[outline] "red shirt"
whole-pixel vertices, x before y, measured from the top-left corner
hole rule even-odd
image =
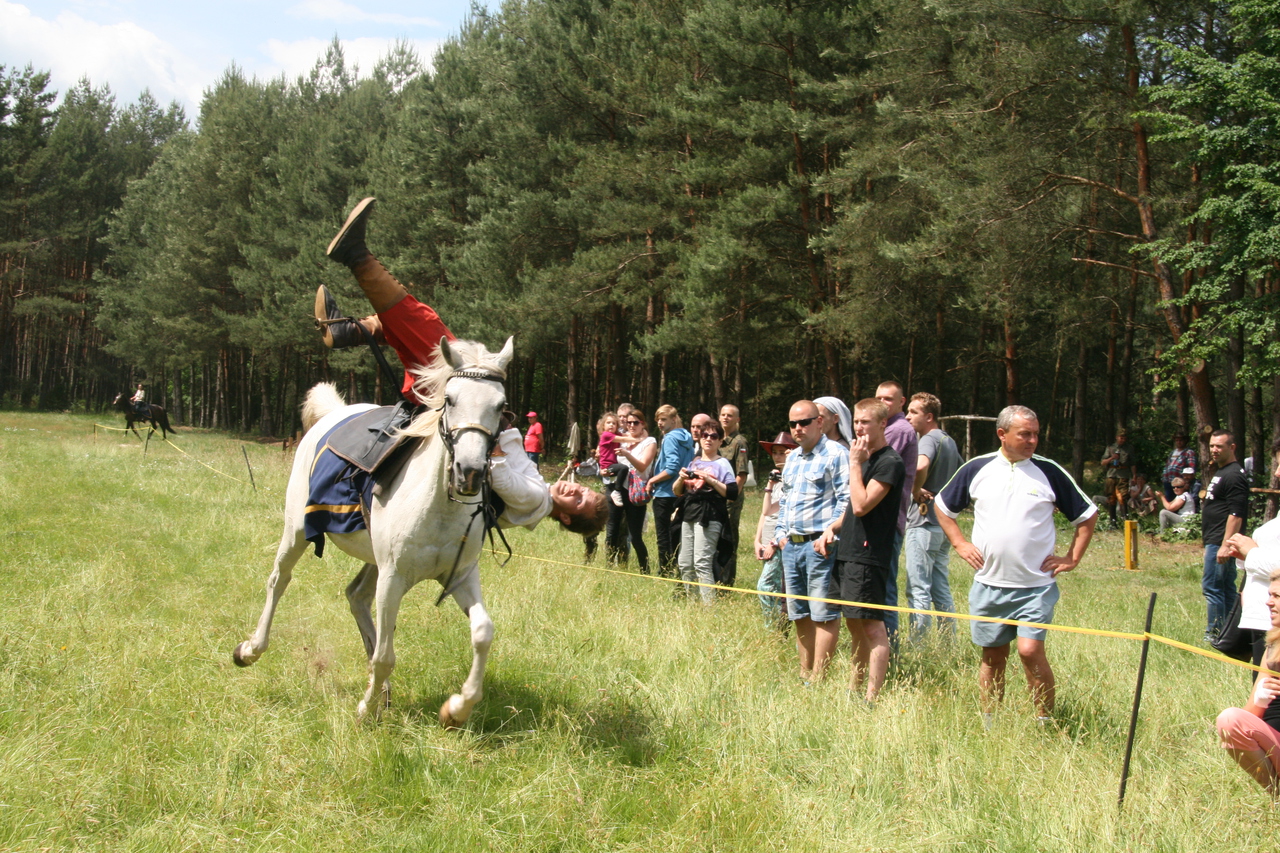
[[[542,446],[543,425],[539,422],[536,422],[529,426],[528,430],[524,438],[524,449],[528,452],[542,452]]]

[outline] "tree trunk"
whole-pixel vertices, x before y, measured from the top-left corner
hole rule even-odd
[[[1020,379],[1018,369],[1018,353],[1013,321],[1011,311],[1006,311],[1004,322],[1004,348],[1005,378],[1004,393],[1005,405],[1017,405],[1020,401]]]
[[[1207,364],[1201,359],[1187,366],[1185,372],[1189,394],[1195,412],[1198,451],[1207,460],[1208,436],[1218,421],[1216,401],[1209,377]],[[1151,160],[1145,127],[1136,117],[1132,124],[1137,166],[1137,207],[1143,238],[1150,243],[1159,237],[1151,201]],[[1186,323],[1181,311],[1172,301],[1180,294],[1172,269],[1162,260],[1153,257],[1152,261],[1157,283],[1158,297],[1163,306],[1158,310],[1163,314],[1175,345],[1186,331]],[[1132,25],[1124,25],[1122,32],[1128,64],[1128,90],[1137,115],[1139,87],[1139,74],[1135,35]]]
[[[578,355],[578,351],[580,331],[580,322],[578,317],[574,316],[571,320],[568,332],[566,351],[566,364],[565,368],[567,388],[566,393],[566,421],[569,425],[580,424],[579,410]],[[583,424],[587,427],[582,433],[583,438],[582,447],[587,447],[587,438],[590,434],[590,424]]]
[[[1084,467],[1087,450],[1088,384],[1088,349],[1086,339],[1082,336],[1078,343],[1076,368],[1077,366],[1074,402],[1074,413],[1071,472],[1077,483],[1084,485]]]
[[[1133,369],[1136,306],[1138,295],[1139,274],[1135,271],[1131,275],[1125,310],[1123,341],[1119,374],[1119,393],[1117,403],[1118,427],[1128,427],[1131,384]]]
[[[1228,418],[1228,428],[1236,441],[1240,458],[1247,456],[1245,400],[1245,389],[1240,385],[1239,374],[1243,366],[1244,350],[1243,332],[1238,329],[1229,334],[1227,338],[1226,367],[1226,387]],[[1237,276],[1232,281],[1228,297],[1234,304],[1244,297],[1244,282]]]

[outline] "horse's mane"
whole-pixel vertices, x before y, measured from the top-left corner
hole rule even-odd
[[[426,410],[417,416],[401,431],[403,435],[413,437],[430,437],[436,434],[444,399],[445,386],[455,370],[446,360],[442,351],[438,349],[429,365],[412,371],[415,377],[412,388],[416,397],[425,404]],[[507,373],[498,360],[499,354],[490,353],[484,345],[476,341],[457,340],[449,342],[450,350],[461,364],[463,369],[480,369],[492,374],[498,379],[505,380]]]

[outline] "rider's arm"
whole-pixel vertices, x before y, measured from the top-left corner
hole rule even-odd
[[[523,450],[523,442],[519,429],[511,428],[499,434],[498,446],[492,457],[490,479],[493,489],[504,501],[505,509],[500,519],[502,527],[523,526],[532,530],[539,521],[550,513],[552,505],[549,489],[539,472],[537,467]]]

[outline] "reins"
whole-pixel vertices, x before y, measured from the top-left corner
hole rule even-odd
[[[497,435],[483,423],[469,422],[452,427],[448,422],[446,405],[442,404],[439,409],[440,415],[437,425],[437,431],[446,449],[447,462],[446,472],[451,469],[454,458],[454,446],[458,436],[465,431],[472,430],[480,432],[486,437],[485,457],[486,461],[478,502],[465,501],[455,498],[452,477],[446,474],[448,501],[475,506],[459,544],[452,566],[436,602],[436,606],[440,605],[466,577],[454,578],[476,517],[483,514],[482,540],[487,533],[491,547],[496,548],[493,543],[493,532],[497,530],[498,536],[508,553],[503,566],[512,558],[512,550],[498,524],[498,515],[490,499],[492,489],[489,474],[493,449],[497,442]],[[481,368],[459,368],[448,377],[503,382],[505,377]]]

